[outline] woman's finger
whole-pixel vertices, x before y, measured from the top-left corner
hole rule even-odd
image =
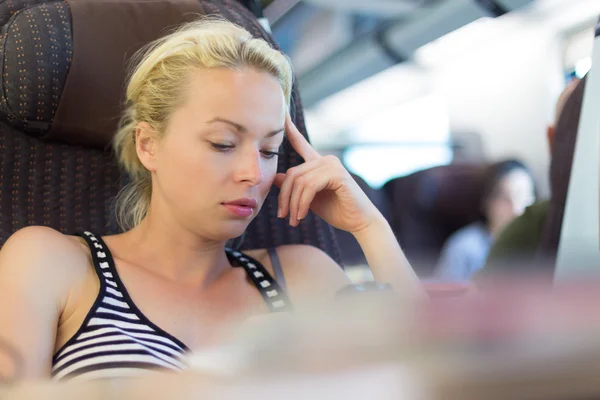
[[[294,185],[290,199],[290,224],[293,226],[297,226],[300,220],[307,216],[312,200],[317,193],[325,188],[329,180],[327,169],[321,164],[318,168],[312,169],[294,180]]]
[[[306,188],[306,185],[303,184],[301,177],[295,180],[294,188],[290,197],[289,220],[289,224],[294,227],[298,225],[299,221],[297,217],[297,211],[300,198],[303,192]]]
[[[288,213],[289,209],[289,202],[294,184],[296,178],[303,175],[307,172],[320,166],[317,160],[311,162],[307,162],[295,167],[288,169],[285,175],[285,178],[280,187],[280,191],[278,199],[278,217],[281,218],[285,217]]]
[[[299,221],[307,217],[311,204],[314,198],[320,191],[324,189],[327,184],[327,181],[310,181],[310,183],[305,186],[299,199],[297,207],[296,220]],[[325,178],[323,174],[324,171],[318,169],[308,173],[312,175],[318,175],[321,179]],[[319,179],[315,176],[315,177],[311,177],[307,179]]]
[[[287,137],[290,142],[292,146],[296,151],[306,162],[310,161],[315,160],[321,157],[319,153],[314,149],[306,139],[299,131],[292,121],[289,112],[286,116],[285,129]]]

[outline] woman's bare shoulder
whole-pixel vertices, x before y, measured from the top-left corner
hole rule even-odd
[[[275,247],[282,267],[288,290],[292,297],[311,295],[328,297],[346,285],[350,283],[342,269],[331,257],[319,248],[309,245],[292,244]],[[260,249],[246,252],[252,257],[263,264],[268,269],[272,271],[272,266],[267,249]]]
[[[66,235],[52,228],[44,226],[29,226],[19,230],[9,237],[2,249],[9,248],[13,249],[16,248],[24,250],[29,249],[44,250],[49,255],[59,254],[64,255],[80,255],[86,252],[86,247],[83,241],[77,237]]]
[[[81,289],[88,283],[92,273],[85,247],[74,238],[46,227],[32,226],[20,230],[12,235],[0,250],[0,304],[10,304],[0,310],[0,335],[8,340],[21,355],[25,362],[24,367],[25,374],[29,376],[48,376],[58,327],[72,315],[72,308],[68,304],[79,305]]]
[[[89,257],[85,244],[76,237],[63,234],[51,228],[43,226],[31,226],[19,230],[9,238],[0,251],[0,270],[8,270],[12,273],[32,275],[50,279],[55,283],[62,280],[71,281],[86,276]]]

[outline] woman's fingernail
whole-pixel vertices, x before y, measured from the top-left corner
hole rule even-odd
[[[278,209],[277,214],[277,218],[281,218],[283,217],[281,209]]]

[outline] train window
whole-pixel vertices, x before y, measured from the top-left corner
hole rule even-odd
[[[586,27],[586,28],[576,32],[566,37],[565,40],[563,56],[563,68],[567,81],[574,77],[583,78],[591,68],[592,64],[592,51],[594,35],[593,27]]]
[[[316,147],[326,153],[334,147],[334,153],[341,154],[344,163],[350,171],[360,176],[373,187],[379,187],[390,179],[408,174],[426,168],[450,163],[453,157],[447,108],[444,99],[440,96],[430,93],[411,100],[388,104],[380,109],[369,112],[353,125],[344,129],[343,133],[337,135],[337,140],[331,144],[314,137]],[[330,140],[333,135],[324,135]],[[310,130],[312,136],[314,131]]]
[[[344,152],[343,161],[350,171],[360,176],[372,187],[380,187],[391,179],[409,174],[430,167],[449,164],[452,160],[453,156],[451,147],[447,144],[434,144],[430,145],[422,144],[391,144],[393,145],[352,146]]]

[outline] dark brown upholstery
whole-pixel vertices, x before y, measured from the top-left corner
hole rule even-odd
[[[439,257],[443,244],[452,233],[464,226],[480,218],[480,198],[483,187],[483,178],[484,166],[477,164],[454,164],[452,165],[436,167],[414,173],[408,176],[394,179],[385,184],[382,189],[389,202],[388,219],[407,257],[419,275],[426,276],[431,272]]]
[[[556,131],[552,148],[550,171],[551,198],[548,213],[542,235],[536,263],[533,267],[547,270],[554,270],[567,197],[581,113],[587,78],[583,78],[565,102],[557,123]]]
[[[28,225],[41,225],[50,226],[62,232],[74,232],[78,230],[87,229],[103,232],[117,232],[115,223],[109,223],[112,198],[119,189],[119,174],[111,154],[97,150],[46,142],[30,137],[4,124],[0,124],[0,243],[4,243],[13,232]]]
[[[103,0],[27,1],[0,1],[0,19],[4,24],[1,31],[0,61],[2,65],[0,116],[0,244],[18,229],[28,225],[47,225],[66,233],[89,229],[101,234],[116,233],[117,228],[113,221],[111,203],[123,181],[108,147],[119,117],[125,85],[124,79],[128,59],[140,46],[160,35],[175,24],[205,15],[221,15],[273,43],[271,36],[263,30],[250,11],[234,0]],[[339,252],[331,227],[311,214],[296,228],[291,228],[282,220],[276,219],[277,189],[270,193],[263,210],[248,230],[242,248],[255,248],[294,243],[312,244],[324,250],[339,262]],[[301,132],[306,135],[302,106],[295,86],[292,97],[292,117]],[[279,170],[283,171],[303,160],[287,145],[279,162]]]

